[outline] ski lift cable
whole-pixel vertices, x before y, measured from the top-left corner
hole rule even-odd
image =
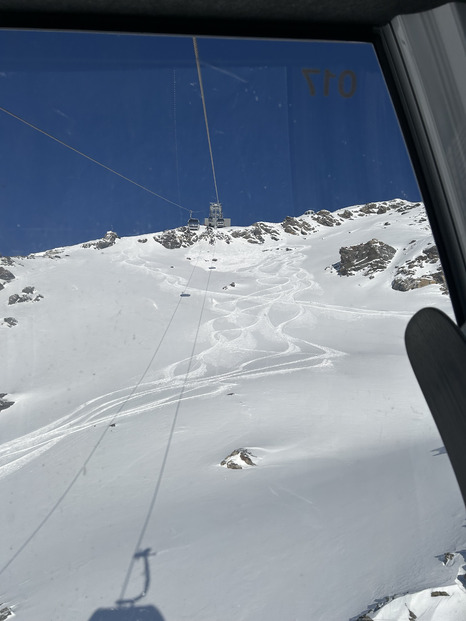
[[[180,296],[157,346],[151,358],[138,381],[133,387],[101,434],[97,441],[77,472],[56,502],[23,543],[10,558],[0,569],[0,577],[8,568],[21,554],[45,525],[61,504],[68,495],[81,475],[86,471],[86,468],[104,439],[108,431],[115,420],[121,413],[127,404],[144,380],[156,358],[159,351],[173,322],[175,316],[181,304],[182,297]],[[183,291],[184,294],[189,288],[190,283],[199,261],[203,253],[202,248],[197,257]],[[208,283],[210,279],[210,272],[206,282]]]
[[[172,205],[180,208],[186,211],[189,211],[189,209],[151,190],[145,186],[122,174],[72,146],[36,126],[25,119],[15,114],[4,107],[0,106],[0,111],[19,121],[29,127],[42,134],[61,145],[112,173],[141,189],[158,198]]]
[[[176,177],[177,189],[177,197],[179,202],[181,202],[180,187],[179,163],[178,150],[178,135],[177,120],[176,97],[177,92],[176,89],[177,85],[176,80],[176,67],[173,70],[173,112],[174,128],[173,126],[174,134],[175,162]]]
[[[206,131],[211,162],[212,171],[216,197],[217,203],[220,203],[217,182],[214,163],[210,134],[207,113],[204,90],[203,85],[197,41],[196,37],[193,37],[193,44],[195,56],[199,82],[201,96],[203,108]]]
[[[200,313],[198,320],[193,344],[188,361],[188,365],[177,402],[164,453],[151,501],[142,527],[126,574],[118,601],[125,601],[125,595],[132,573],[136,558],[147,530],[158,496],[165,471],[170,451],[179,414],[181,404],[187,385],[189,376],[193,362],[206,302],[212,272],[209,270]]]

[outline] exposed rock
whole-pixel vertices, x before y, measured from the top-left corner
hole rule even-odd
[[[359,208],[359,212],[367,214],[372,214],[379,213],[378,211],[379,206],[375,203],[368,203]],[[385,213],[388,209],[389,208],[385,205],[383,206],[385,210],[386,211],[380,213]]]
[[[301,218],[295,218],[288,215],[281,224],[281,225],[285,233],[296,235],[306,235],[311,232],[315,230],[315,229],[308,221]],[[311,218],[316,219],[317,214],[314,214],[314,212],[306,212],[307,214],[311,214]],[[271,238],[274,240],[276,239],[273,237]]]
[[[0,411],[8,408],[11,407],[14,403],[13,401],[9,401],[3,398],[6,397],[7,393],[0,393]]]
[[[0,283],[0,292],[3,288],[4,290],[4,287],[2,283]]]
[[[155,234],[153,239],[168,249],[184,248],[191,246],[200,240],[205,240],[212,244],[217,240],[223,239],[229,243],[230,241],[229,237],[223,233],[211,227],[204,227],[197,232],[190,231],[188,227],[185,226]]]
[[[445,591],[432,591],[431,593],[431,597],[448,597],[451,595]]]
[[[231,237],[236,238],[244,238],[250,243],[264,243],[266,238],[269,237],[274,241],[278,241],[280,237],[279,230],[274,226],[261,222],[256,222],[250,227],[243,229],[238,229],[231,232]]]
[[[347,209],[346,209],[341,213],[339,214],[342,218],[347,219],[353,219],[353,216],[351,211]]]
[[[212,244],[219,241],[229,244],[231,240],[241,238],[252,244],[263,244],[267,240],[278,241],[283,238],[283,234],[298,236],[306,236],[319,230],[316,225],[328,227],[340,226],[343,222],[359,217],[365,217],[371,214],[379,215],[391,211],[399,211],[403,213],[421,204],[409,203],[400,199],[378,203],[369,203],[360,207],[347,208],[333,213],[324,209],[317,212],[308,209],[302,217],[287,216],[281,224],[258,222],[241,229],[236,227],[223,229],[201,226],[198,231],[191,231],[185,226],[155,234],[153,239],[168,249],[185,248],[193,245],[201,240],[206,240]]]
[[[444,555],[443,559],[442,561],[445,566],[451,566],[451,563],[452,565],[456,555],[457,554],[450,552],[446,552]]]
[[[32,301],[33,302],[37,302],[45,297],[37,292],[34,286],[28,286],[22,289],[22,294],[13,294],[9,299],[9,304]]]
[[[13,294],[9,296],[8,304],[11,305],[19,303],[27,302],[31,301],[36,302],[44,298],[41,294],[34,295],[36,291],[34,287],[27,287],[23,289],[22,294]]]
[[[245,467],[257,465],[250,459],[255,456],[247,449],[241,448],[235,450],[226,457],[219,465],[232,469],[241,469]]]
[[[391,285],[394,290],[401,291],[407,291],[435,284],[440,285],[441,291],[446,294],[448,293],[444,274],[440,264],[438,249],[434,244],[425,248],[421,254],[399,266]],[[432,271],[426,273],[425,266],[431,264],[433,267]]]
[[[112,231],[108,231],[102,239],[95,242],[89,242],[82,245],[83,248],[90,248],[92,247],[96,249],[104,249],[108,247],[113,246],[119,238],[118,234]]]
[[[0,604],[0,621],[5,621],[8,617],[13,616],[13,611],[9,608],[5,606],[3,607],[2,608],[3,604]]]
[[[15,279],[15,277],[12,272],[0,266],[0,279],[9,282],[14,279]]]
[[[341,222],[331,212],[327,210],[321,210],[316,213],[312,215],[312,219],[318,223],[327,227],[340,226]]]
[[[63,258],[59,255],[65,251],[65,248],[54,248],[56,249],[51,249],[46,251],[44,256],[51,259],[59,259]],[[31,257],[26,257],[29,258]]]
[[[141,243],[147,243],[148,239],[147,241],[147,238],[141,238],[143,239],[138,239],[138,242]]]
[[[15,318],[11,317],[5,317],[3,321],[10,327],[12,327],[18,324],[18,322]]]
[[[344,275],[349,276],[361,271],[366,275],[371,275],[375,272],[384,270],[392,260],[396,252],[396,249],[376,239],[373,239],[368,242],[353,246],[340,248],[340,262],[334,266],[340,275]]]
[[[161,236],[154,237],[155,242],[156,241],[168,249],[172,249],[179,248],[183,246],[183,242],[176,233],[176,230],[165,231]]]
[[[394,290],[401,291],[407,291],[420,288],[431,285],[436,284],[446,287],[445,277],[441,271],[416,278],[405,276],[396,276],[393,280],[391,285]]]
[[[409,203],[404,201],[400,199],[398,199],[391,202],[396,211],[400,213],[405,213],[410,210],[417,207],[421,206],[421,203]]]
[[[27,294],[21,295],[17,294],[13,294],[9,296],[9,299],[8,304],[11,305],[28,301],[30,300],[30,298]]]

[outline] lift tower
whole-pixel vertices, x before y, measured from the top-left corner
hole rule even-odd
[[[226,226],[231,226],[231,218],[224,218],[223,215],[222,206],[220,202],[215,203],[210,203],[210,208],[209,217],[205,219],[205,225],[210,226],[216,228],[222,228]]]

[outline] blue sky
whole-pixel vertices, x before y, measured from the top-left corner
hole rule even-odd
[[[16,255],[97,239],[111,229],[122,235],[135,235],[185,225],[191,209],[203,219],[215,194],[193,47],[191,38],[4,31],[0,33],[0,106],[148,189],[183,207],[178,207],[148,193],[0,111],[0,255]],[[236,225],[248,225],[258,220],[281,221],[286,215],[299,215],[308,209],[330,209],[398,197],[419,201],[420,195],[373,49],[368,44],[349,44],[198,39],[198,43],[219,195],[225,214]]]

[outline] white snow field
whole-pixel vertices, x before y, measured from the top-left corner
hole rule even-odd
[[[333,213],[333,227],[318,223],[319,216],[309,212],[284,227],[278,224],[214,232],[184,247],[167,249],[151,235],[119,239],[106,249],[76,246],[0,262],[15,278],[0,278],[0,397],[14,405],[0,410],[0,619],[13,613],[19,621],[234,621],[346,621],[360,618],[396,621],[412,619],[453,621],[466,618],[464,574],[466,539],[464,507],[447,455],[407,360],[403,340],[405,325],[417,309],[434,305],[452,315],[449,299],[438,283],[406,291],[391,289],[398,267],[420,256],[433,242],[422,206],[396,201]],[[368,242],[375,238],[397,250],[384,270],[338,274],[339,248]],[[248,450],[253,466],[234,456],[235,470],[219,463],[239,447]],[[439,264],[416,261],[415,276],[433,274]],[[187,233],[176,229],[172,238],[188,240]],[[379,608],[392,596],[405,596]],[[9,304],[14,293],[24,300]]]

